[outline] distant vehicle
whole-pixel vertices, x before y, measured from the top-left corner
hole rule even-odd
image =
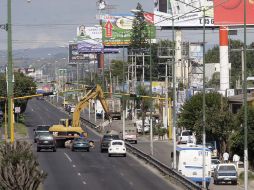
[[[179,142],[180,144],[184,144],[191,143],[196,144],[196,138],[194,134],[191,130],[183,130],[181,133],[179,139],[180,137]]]
[[[176,148],[177,153],[176,156],[177,164],[176,162],[177,169],[180,173],[195,182],[199,184],[202,184],[203,174],[203,146],[199,145],[195,145],[187,144],[188,145],[182,144],[184,145],[177,145],[177,150]],[[205,149],[205,177],[206,187],[208,187],[210,183],[211,179],[211,153],[210,149],[206,148]],[[171,156],[173,156],[172,153]]]
[[[73,139],[71,149],[72,151],[81,150],[86,150],[88,153],[90,150],[90,145],[88,140],[84,138],[74,138],[74,141]]]
[[[137,131],[138,133],[142,133],[143,132],[142,121],[143,120],[136,120],[134,126],[136,126]],[[147,133],[150,131],[150,124],[148,119],[145,119],[144,124],[144,132]]]
[[[112,133],[114,134],[111,133],[110,133],[103,135],[103,138],[101,140],[101,152],[108,151],[109,145],[112,140],[118,140],[120,139],[118,134],[114,133],[116,134]]]
[[[67,112],[72,113],[74,113],[75,109],[76,106],[71,104],[72,105],[68,105],[67,110]]]
[[[38,136],[37,143],[37,152],[40,152],[43,148],[44,150],[46,149],[50,149],[54,151],[52,152],[56,152],[56,143],[55,139],[51,133],[49,132],[43,132]]]
[[[218,159],[211,159],[211,175],[213,176],[215,168],[216,168],[219,163],[220,165],[220,160]]]
[[[125,142],[122,140],[112,140],[110,143],[108,150],[108,156],[111,157],[113,155],[124,155],[122,156],[126,157],[126,151]]]
[[[106,101],[108,105],[109,113],[109,114],[112,119],[116,119],[121,120],[121,103],[120,98],[116,98],[115,97],[111,98],[107,98]]]
[[[219,184],[221,182],[230,182],[234,185],[237,185],[238,176],[237,172],[237,168],[236,168],[235,164],[232,164],[229,163],[225,164],[220,164],[215,168],[214,175],[214,184]]]
[[[125,132],[123,138],[123,140],[135,143],[136,145],[137,143],[137,130],[135,126],[133,125],[126,125],[125,128]]]
[[[38,139],[40,134],[45,132],[49,132],[49,127],[51,126],[47,125],[39,125],[35,127],[37,128],[35,129],[34,130],[34,142],[36,143]]]

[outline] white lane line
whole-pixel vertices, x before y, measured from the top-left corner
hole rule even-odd
[[[67,155],[69,154],[64,153],[67,158],[70,162],[72,162],[71,158]]]
[[[81,176],[80,172],[79,174],[78,172],[78,176]]]
[[[87,184],[84,180],[83,183],[85,186]]]
[[[76,166],[77,165],[73,165],[74,169]]]

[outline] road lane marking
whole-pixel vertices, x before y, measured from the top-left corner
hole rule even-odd
[[[78,172],[78,176],[81,176],[80,172],[79,174]]]
[[[87,184],[84,180],[83,183],[85,186]]]
[[[76,166],[77,165],[73,165],[74,169]]]
[[[71,158],[67,155],[69,154],[64,153],[67,158],[70,162],[72,162]]]

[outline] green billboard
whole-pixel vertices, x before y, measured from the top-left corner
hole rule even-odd
[[[104,45],[107,46],[128,46],[130,43],[132,28],[132,24],[135,17],[133,16],[112,16],[106,15],[108,16],[103,17],[101,21],[102,21],[102,40]],[[156,35],[156,28],[153,23],[152,23],[146,19],[147,23],[148,31],[151,32],[151,39],[155,39]]]

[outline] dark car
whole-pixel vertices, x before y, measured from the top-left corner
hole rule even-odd
[[[101,142],[101,152],[108,151],[108,149],[109,145],[112,140],[118,140],[120,139],[118,134],[105,134],[102,139]]]
[[[230,182],[235,185],[237,185],[238,176],[237,171],[235,164],[225,163],[227,164],[218,164],[214,171],[214,184],[219,184],[221,182]]]
[[[36,143],[39,137],[39,134],[44,132],[48,132],[50,127],[50,125],[39,125],[35,128],[37,129],[34,129],[34,142]]]
[[[49,132],[42,132],[38,135],[37,146],[37,152],[40,152],[43,148],[44,150],[46,149],[50,149],[54,151],[52,152],[56,152],[56,141],[53,135]]]
[[[88,140],[84,138],[75,138],[72,142],[71,150],[73,151],[80,150],[86,150],[88,153],[90,150],[90,144]]]

